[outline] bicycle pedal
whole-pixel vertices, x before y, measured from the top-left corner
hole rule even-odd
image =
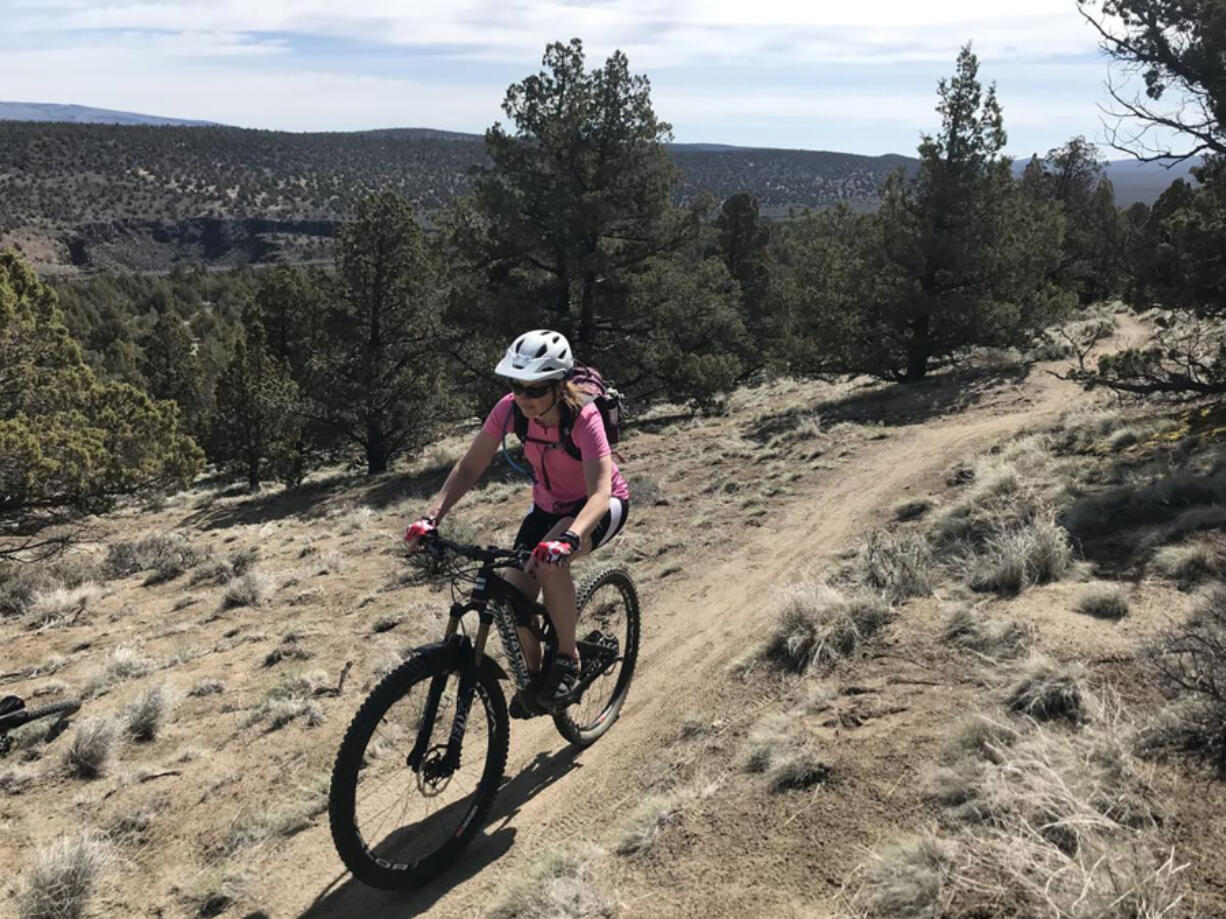
[[[508,707],[508,713],[511,718],[525,720],[541,716],[544,712],[536,709],[534,706],[526,705],[517,692],[513,697]]]

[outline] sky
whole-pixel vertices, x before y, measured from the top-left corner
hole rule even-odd
[[[656,114],[672,125],[675,141],[842,151],[863,154],[913,153],[922,133],[938,130],[936,81],[952,73],[959,46],[972,40],[983,84],[996,82],[1012,155],[1043,153],[1078,134],[1104,145],[1103,112],[1108,62],[1074,0],[872,0],[866,3],[774,0],[448,0],[206,0],[0,0],[0,100],[83,105],[256,128],[303,131],[420,127],[478,133],[505,116],[499,108],[508,86],[539,70],[546,44],[581,37],[590,70],[618,48],[628,55],[631,71],[649,77]]]

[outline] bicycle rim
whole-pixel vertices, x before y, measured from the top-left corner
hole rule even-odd
[[[492,679],[478,679],[466,726],[459,768],[449,775],[430,777],[430,767],[442,758],[453,723],[460,679],[448,655],[428,655],[411,660],[381,682],[358,712],[344,740],[333,775],[331,810],[333,836],[343,860],[359,879],[376,887],[399,888],[414,886],[444,870],[476,830],[497,789],[506,757],[505,703],[499,706],[493,695],[500,692]],[[406,761],[416,742],[431,683],[436,677],[446,680],[422,768],[414,772]]]
[[[605,732],[617,718],[627,695],[637,656],[639,637],[639,611],[636,591],[628,572],[620,568],[610,568],[596,573],[587,579],[579,589],[579,613],[576,636],[585,641],[598,641],[615,650],[614,661],[589,684],[578,701],[555,715],[555,721],[564,737],[574,743],[589,744]]]

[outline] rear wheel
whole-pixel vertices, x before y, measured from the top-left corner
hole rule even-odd
[[[553,715],[556,726],[565,739],[580,746],[590,745],[605,733],[617,719],[628,692],[637,659],[640,633],[639,607],[636,589],[628,571],[620,566],[597,571],[584,580],[577,592],[578,621],[576,630],[582,661],[581,681],[587,685],[575,703]]]
[[[508,751],[509,728],[505,700],[495,677],[483,667],[479,672],[464,732],[459,767],[452,769],[445,760],[459,693],[461,673],[452,649],[436,648],[414,657],[387,676],[372,692],[356,714],[344,738],[333,770],[329,807],[332,834],[339,856],[359,881],[385,890],[417,887],[445,870],[482,826],[502,778]],[[409,755],[416,745],[431,686],[438,680],[442,689],[436,717],[418,769],[408,766]]]

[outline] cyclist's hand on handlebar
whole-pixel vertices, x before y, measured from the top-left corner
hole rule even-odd
[[[577,534],[568,530],[555,539],[541,541],[533,551],[532,558],[535,563],[542,564],[558,565],[567,560],[580,546],[580,540]]]
[[[412,552],[420,551],[424,540],[437,533],[437,525],[435,516],[426,515],[409,525],[406,530],[404,537],[407,548]]]

